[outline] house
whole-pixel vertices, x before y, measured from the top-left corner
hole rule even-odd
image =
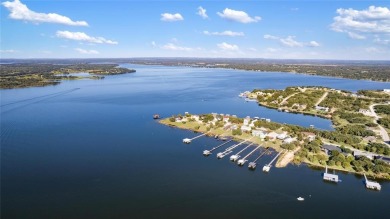
[[[310,142],[314,140],[315,140],[316,136],[314,133],[310,132],[301,132],[301,135],[302,133],[304,139],[308,139]]]
[[[329,111],[329,107],[315,106],[315,109],[319,111],[329,112],[327,111]]]
[[[335,150],[341,153],[342,151],[339,147],[332,145],[325,144],[321,146],[321,148],[326,154],[330,154],[331,151]]]
[[[249,126],[253,128],[254,126],[255,128],[255,122],[259,120],[256,119],[254,120],[252,120]]]
[[[263,139],[266,137],[266,132],[264,132],[260,130],[253,130],[252,132],[252,136],[255,136],[260,138]]]
[[[389,157],[377,156],[376,155],[375,159],[384,161],[385,162],[390,165],[390,158]]]
[[[297,140],[294,138],[288,137],[284,139],[283,142],[283,143],[288,144],[293,142]]]
[[[191,118],[195,120],[195,121],[199,121],[199,115],[192,115]]]
[[[248,132],[252,131],[251,130],[251,127],[244,125],[242,126],[241,127],[241,131]]]
[[[248,116],[244,118],[243,122],[244,126],[248,126],[250,122],[250,117]]]
[[[223,118],[223,122],[226,123],[230,122],[229,121],[229,116],[225,115]]]
[[[353,151],[353,156],[356,158],[362,157],[366,157],[371,160],[375,159],[374,158],[374,156],[372,154],[364,152],[358,151]]]
[[[277,135],[277,138],[281,140],[282,140],[286,138],[287,138],[287,133],[285,132],[282,133]]]
[[[227,122],[223,127],[224,130],[227,130],[231,128],[232,124],[229,122]]]
[[[267,137],[272,140],[277,139],[275,138],[279,135],[275,132],[271,132],[267,134]]]

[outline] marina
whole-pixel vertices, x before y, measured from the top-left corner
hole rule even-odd
[[[381,185],[377,182],[373,181],[369,181],[364,173],[365,182],[364,180],[367,189],[377,190],[380,191],[381,189]]]
[[[323,180],[338,183],[336,182],[340,182],[339,181],[338,175],[334,174],[332,174],[328,173],[328,170],[327,165],[325,171],[323,174]]]
[[[280,155],[283,151],[280,152],[272,159],[270,163],[269,163],[263,167],[263,172],[269,172],[272,166],[272,164]]]
[[[185,138],[183,139],[183,143],[188,144],[189,144],[194,140],[201,137],[205,136],[207,133],[203,133],[205,134],[201,134],[195,137],[191,138]]]
[[[230,161],[236,162],[234,161],[236,161],[240,158],[240,154],[248,148],[254,144],[255,143],[251,143],[237,153],[233,155],[230,157]]]
[[[246,159],[256,151],[262,147],[260,146],[258,146],[241,159],[239,160],[238,160],[237,164],[241,166],[243,166],[248,160]]]
[[[259,155],[254,161],[250,162],[249,161],[248,167],[249,169],[254,170],[256,169],[257,164],[256,162],[264,155],[269,151],[269,148],[265,148],[267,149]]]
[[[221,159],[227,155],[233,152],[232,150],[243,144],[253,138],[254,137],[247,139],[237,144],[233,145],[229,147],[224,151],[217,154],[217,158],[220,159]]]
[[[227,144],[232,141],[234,140],[231,140],[233,139],[229,140],[217,146],[212,148],[213,149],[208,150],[204,150],[203,153],[203,155],[208,156],[211,154],[212,154],[213,151]]]

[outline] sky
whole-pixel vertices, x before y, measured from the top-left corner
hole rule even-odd
[[[329,0],[325,1],[315,0],[308,1],[288,0],[177,0],[173,1],[157,0],[2,0],[0,7],[0,29],[1,33],[0,46],[0,58],[121,58],[144,57],[185,57],[307,59],[372,60],[390,60],[390,1],[373,1],[351,0],[343,1]]]

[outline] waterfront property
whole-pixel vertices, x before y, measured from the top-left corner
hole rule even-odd
[[[364,175],[366,188],[375,190],[379,190],[377,191],[381,190],[381,185],[377,182],[373,181],[369,181],[366,176],[364,173]]]
[[[339,182],[339,180],[338,175],[334,174],[332,174],[328,173],[328,170],[327,165],[325,171],[323,174],[323,180],[329,181],[332,182],[337,182],[335,183]]]

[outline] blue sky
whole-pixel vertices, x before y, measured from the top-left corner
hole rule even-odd
[[[181,0],[171,1],[155,0],[151,1],[119,0],[114,1],[94,0],[63,0],[59,1],[47,0],[9,0],[1,2],[1,49],[1,58],[104,58],[153,57],[206,57],[304,59],[347,59],[390,60],[390,1],[317,1],[299,1],[295,0],[285,1],[233,0],[228,1],[218,0]]]

